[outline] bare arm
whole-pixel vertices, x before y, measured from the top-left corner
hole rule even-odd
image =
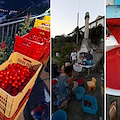
[[[73,87],[74,86],[73,81],[73,77],[69,77],[68,81],[69,85]]]

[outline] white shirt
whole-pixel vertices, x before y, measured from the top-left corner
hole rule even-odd
[[[72,60],[76,60],[76,56],[77,56],[76,52],[72,53],[74,52],[71,53]]]

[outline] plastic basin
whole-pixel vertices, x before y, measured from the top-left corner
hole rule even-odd
[[[52,120],[67,120],[67,116],[66,112],[62,110],[59,110],[55,112],[52,117]]]
[[[84,88],[84,79],[79,78],[74,81],[78,82],[78,86],[83,86]]]
[[[57,70],[60,74],[62,72],[61,69],[62,68],[57,68]]]
[[[91,62],[88,60],[86,60],[87,65],[93,65],[94,61],[91,61]]]
[[[82,87],[80,86],[76,88],[75,91],[75,95],[77,100],[81,100],[83,98],[85,91],[86,90]]]
[[[82,107],[84,112],[92,114],[96,114],[96,113],[98,110],[96,98],[92,96],[88,95],[84,95],[84,96],[82,100]],[[91,106],[88,105],[90,104],[85,105],[85,101],[87,101],[91,103]]]

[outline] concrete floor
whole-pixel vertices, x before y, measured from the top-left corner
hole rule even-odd
[[[117,101],[116,112],[117,110],[116,115],[116,120],[120,120],[120,108],[119,110],[120,106],[120,96],[118,96],[106,95],[106,102],[107,100],[106,107],[106,120],[110,120],[109,115],[109,108],[112,102],[115,100]]]
[[[67,114],[67,119],[70,120],[99,120],[99,116],[101,116],[103,119],[104,117],[103,115],[104,111],[103,107],[104,108],[103,106],[104,102],[103,94],[102,96],[100,87],[101,83],[101,74],[97,72],[92,72],[92,75],[90,76],[86,79],[85,80],[85,86],[84,84],[85,91],[85,95],[89,95],[94,96],[97,100],[98,110],[96,114],[97,115],[93,115],[88,113],[84,113],[82,107],[82,101],[80,101],[76,100],[75,95],[71,98],[73,99],[69,101],[67,105],[67,108],[65,110]],[[97,84],[96,91],[93,91],[89,92],[87,88],[87,87],[86,83],[89,79],[90,81],[93,75],[97,80]],[[75,72],[75,76],[84,79],[87,74],[88,73],[80,73],[82,74]],[[52,113],[54,113],[57,109],[57,107],[52,105],[53,106],[52,109]]]

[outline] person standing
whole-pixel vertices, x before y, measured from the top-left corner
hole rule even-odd
[[[72,60],[72,64],[74,64],[75,63],[77,59],[77,55],[75,51],[73,50],[70,57],[70,63]]]

